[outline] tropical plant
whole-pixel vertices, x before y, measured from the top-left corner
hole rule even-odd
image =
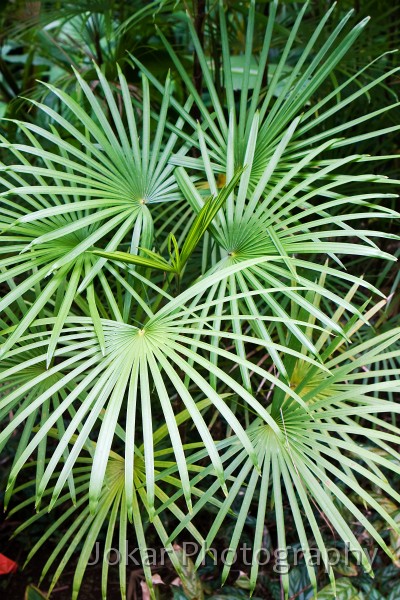
[[[44,567],[44,576],[58,559],[50,591],[75,550],[80,550],[72,594],[76,598],[95,542],[104,530],[105,557],[117,528],[122,557],[129,522],[133,524],[150,592],[154,599],[151,569],[146,564],[146,537],[151,523],[178,573],[185,577],[174,542],[186,530],[201,546],[199,564],[226,520],[237,510],[229,558],[239,544],[249,508],[257,502],[253,554],[261,550],[268,497],[274,505],[278,550],[287,546],[283,503],[287,501],[306,560],[313,537],[335,586],[318,520],[321,512],[344,543],[361,556],[365,572],[372,572],[369,560],[346,518],[349,513],[391,558],[394,554],[364,510],[368,506],[399,536],[399,523],[370,490],[374,485],[398,503],[400,499],[385,472],[399,473],[397,412],[399,329],[391,326],[386,331],[351,344],[383,305],[370,303],[369,297],[384,294],[358,272],[350,273],[352,257],[396,261],[370,238],[399,239],[389,232],[367,229],[366,223],[399,217],[390,205],[397,195],[383,191],[393,182],[369,166],[390,156],[372,157],[356,150],[358,145],[398,130],[400,126],[371,128],[376,118],[399,106],[396,102],[345,120],[346,108],[363,100],[400,69],[382,70],[379,76],[359,81],[382,57],[332,81],[342,58],[353,48],[367,21],[349,27],[350,13],[327,35],[332,5],[305,44],[296,45],[307,5],[300,10],[279,57],[273,51],[275,30],[279,31],[280,5],[271,1],[263,44],[255,58],[256,3],[250,2],[243,55],[234,56],[229,43],[231,19],[222,2],[215,8],[221,42],[220,65],[206,52],[189,15],[185,18],[205,86],[201,92],[165,35],[158,32],[175,68],[162,83],[135,55],[130,60],[141,70],[141,93],[134,93],[124,73],[115,65],[118,80],[108,81],[100,64],[93,67],[98,82],[94,90],[76,70],[74,93],[45,82],[54,102],[30,100],[41,121],[14,121],[16,142],[2,135],[0,283],[4,292],[1,302],[0,448],[18,431],[19,439],[5,494],[6,506],[14,494],[34,492],[11,512],[34,504],[37,511],[16,533],[35,523],[50,509],[59,515],[30,551],[28,559],[59,529],[69,524]],[[214,524],[205,534],[195,517],[209,505],[216,513]],[[173,92],[180,77],[189,93],[184,106]],[[120,561],[121,596],[126,597],[125,560]],[[250,593],[256,588],[258,564],[254,559],[250,576]],[[103,559],[102,596],[107,597],[108,566]],[[281,574],[283,594],[289,596],[289,575]],[[315,568],[307,566],[309,581],[317,589]],[[221,573],[224,581],[229,573],[229,560]],[[347,497],[351,488],[360,500]]]
[[[137,52],[148,65],[154,63],[154,51],[149,53],[149,46],[157,47],[154,38],[154,23],[160,25],[166,34],[170,35],[169,29],[177,27],[167,22],[175,4],[169,0],[144,4],[135,0],[121,2],[117,0],[85,0],[62,2],[58,0],[46,0],[40,3],[34,3],[17,0],[3,3],[0,15],[2,30],[0,41],[0,100],[5,104],[0,106],[7,115],[21,114],[21,108],[26,106],[19,96],[32,97],[37,100],[45,98],[49,93],[46,88],[38,84],[38,80],[44,80],[73,94],[75,79],[71,64],[94,88],[98,83],[93,61],[102,68],[109,81],[117,85],[118,77],[117,66],[124,69],[128,50]],[[136,88],[137,80],[130,81],[132,88]]]

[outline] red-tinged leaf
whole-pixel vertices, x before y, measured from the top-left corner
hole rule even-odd
[[[11,559],[0,553],[0,575],[5,575],[10,573],[14,573],[18,568],[18,566],[16,562]]]

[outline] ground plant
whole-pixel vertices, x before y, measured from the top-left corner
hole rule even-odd
[[[98,556],[97,598],[243,598],[322,598],[393,600],[400,598],[400,511],[399,394],[400,350],[397,187],[398,77],[394,35],[384,24],[397,21],[397,10],[385,3],[375,22],[345,3],[261,2],[85,2],[10,2],[3,10],[4,35],[0,65],[0,291],[0,447],[4,455],[3,498],[13,536],[29,540],[24,557],[29,563],[43,557],[39,588],[56,599],[59,581],[73,564],[69,597],[89,599],[83,583]],[[139,578],[128,575],[133,548]],[[162,565],[152,557],[162,549],[168,558]],[[28,598],[43,594],[31,585]]]

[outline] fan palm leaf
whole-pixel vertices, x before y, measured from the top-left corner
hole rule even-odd
[[[48,357],[51,362],[59,333],[75,298],[99,274],[105,261],[96,259],[84,253],[101,241],[106,250],[115,250],[122,241],[131,240],[131,252],[139,253],[138,246],[152,249],[154,230],[150,204],[172,202],[182,197],[167,162],[178,136],[170,137],[166,146],[162,146],[169,101],[169,91],[165,94],[154,137],[150,140],[151,115],[148,84],[145,78],[140,135],[138,131],[138,114],[133,105],[125,77],[120,73],[121,94],[126,120],[121,117],[114,94],[101,72],[97,69],[105,100],[105,109],[78,73],[77,82],[91,109],[88,114],[70,95],[49,86],[78,121],[77,127],[47,106],[35,103],[54,123],[50,130],[27,123],[19,123],[21,131],[27,138],[28,144],[10,144],[3,138],[1,146],[17,159],[15,164],[2,165],[1,183],[6,189],[1,195],[2,211],[2,242],[1,281],[9,284],[12,290],[1,299],[1,310],[5,309],[35,286],[40,287],[40,293],[13,333],[4,343],[2,351],[6,351],[19,338],[34,319],[55,295],[60,286],[65,285],[65,296],[61,302],[56,302],[55,312],[58,316]],[[66,132],[75,139],[75,144],[63,139]],[[100,276],[100,286],[108,286]],[[16,277],[20,283],[12,284]]]
[[[334,577],[327,550],[315,512],[315,508],[328,521],[362,564],[366,572],[372,572],[368,557],[339,509],[342,504],[392,559],[393,553],[372,523],[346,493],[346,489],[352,489],[363,502],[377,512],[390,528],[398,531],[398,524],[376,499],[368,486],[377,486],[399,503],[400,495],[389,483],[384,471],[399,473],[399,454],[396,447],[400,430],[375,414],[393,411],[398,414],[399,408],[396,403],[381,397],[389,391],[399,392],[398,374],[400,369],[368,370],[370,382],[365,383],[365,366],[369,368],[390,356],[398,356],[397,342],[400,336],[400,330],[396,329],[366,343],[353,345],[345,352],[334,352],[331,345],[327,345],[327,353],[333,356],[324,363],[330,368],[329,373],[319,371],[318,367],[296,361],[291,378],[291,387],[302,397],[310,412],[277,389],[269,412],[281,429],[279,435],[264,422],[255,420],[247,431],[257,452],[262,469],[262,476],[255,470],[235,436],[227,439],[219,446],[226,451],[222,459],[228,463],[227,474],[232,477],[228,493],[211,529],[196,563],[200,564],[218,532],[220,525],[232,509],[233,503],[239,493],[242,497],[222,578],[226,579],[242,533],[251,503],[257,498],[257,522],[254,535],[251,586],[255,588],[260,556],[268,496],[274,508],[277,526],[277,547],[281,557],[280,571],[286,598],[289,588],[287,547],[283,511],[283,497],[287,498],[305,559],[310,580],[315,589],[316,581],[307,527],[316,543],[334,586]],[[215,483],[203,495],[193,507],[193,515],[197,514],[217,491]],[[188,517],[171,533],[170,540],[177,536],[188,521]],[[197,486],[201,478],[211,474],[210,467],[193,479]],[[357,422],[357,414],[366,419],[363,425]],[[370,422],[376,423],[377,427],[371,435]],[[387,458],[373,449],[377,448],[387,453]],[[178,491],[170,500],[175,502],[179,495]],[[195,459],[204,455],[200,452]]]

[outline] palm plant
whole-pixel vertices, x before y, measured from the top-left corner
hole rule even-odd
[[[388,546],[351,497],[347,497],[343,485],[350,487],[360,500],[373,508],[394,531],[398,531],[398,524],[383,504],[378,501],[371,488],[376,486],[399,503],[400,495],[390,486],[382,468],[399,474],[399,453],[386,442],[396,443],[399,428],[378,415],[392,409],[397,416],[400,407],[389,398],[393,391],[398,392],[398,366],[386,364],[389,359],[399,359],[400,328],[394,328],[384,334],[346,349],[339,338],[330,341],[329,331],[314,332],[316,346],[321,352],[324,365],[328,371],[303,360],[308,350],[303,346],[303,356],[292,365],[291,386],[305,404],[295,403],[289,395],[283,396],[280,389],[273,390],[270,413],[281,429],[278,435],[260,419],[255,419],[247,431],[257,451],[262,472],[261,478],[234,435],[220,443],[231,482],[228,496],[224,499],[197,561],[199,565],[237,497],[241,496],[222,579],[226,579],[244,527],[250,505],[257,497],[257,518],[252,551],[251,590],[255,588],[269,493],[272,497],[276,518],[278,551],[282,552],[282,583],[286,596],[289,589],[289,573],[287,561],[283,498],[287,494],[291,514],[300,540],[310,581],[316,587],[316,575],[311,557],[310,543],[305,524],[309,527],[312,539],[320,552],[335,591],[335,580],[326,544],[313,508],[319,506],[319,513],[324,516],[362,564],[366,572],[372,572],[369,559],[339,508],[343,506],[395,562],[396,558],[392,548]],[[206,490],[193,508],[195,515],[218,491],[218,482]],[[351,318],[346,327],[347,336],[352,339],[363,322]],[[175,528],[169,539],[174,539],[194,516],[190,515]],[[194,478],[196,485],[213,472],[209,466]],[[380,309],[379,305],[368,310],[369,319]],[[337,322],[343,316],[340,308],[332,318]],[[176,502],[181,492],[177,491],[170,501]],[[204,452],[200,451],[193,459],[203,458]],[[363,488],[357,476],[362,475],[364,481]],[[316,305],[321,300],[312,292]]]
[[[189,17],[187,23],[204,78],[205,94],[199,93],[166,37],[159,33],[190,95],[184,106],[173,95],[175,73],[162,83],[133,56],[142,73],[142,93],[133,96],[125,75],[118,68],[118,86],[110,84],[98,64],[94,66],[99,84],[94,92],[77,71],[75,94],[44,84],[59,101],[59,109],[30,99],[47,126],[17,121],[18,141],[1,138],[1,240],[0,283],[6,290],[1,302],[0,448],[18,428],[20,435],[5,498],[30,485],[16,483],[33,457],[35,493],[22,507],[32,502],[39,512],[21,530],[49,510],[71,505],[34,547],[30,556],[70,517],[76,517],[44,568],[45,575],[67,542],[70,546],[53,577],[51,590],[73,551],[83,542],[72,595],[77,596],[90,553],[102,527],[106,527],[105,554],[118,524],[121,549],[131,521],[145,560],[145,522],[151,522],[180,572],[171,543],[185,528],[203,547],[199,562],[217,534],[237,495],[245,489],[231,544],[236,549],[250,504],[259,495],[253,553],[260,549],[269,492],[275,506],[278,548],[286,547],[283,501],[287,497],[305,554],[309,553],[307,527],[326,559],[325,543],[319,532],[315,510],[321,507],[337,534],[356,551],[363,550],[340,510],[341,502],[386,552],[391,553],[378,532],[344,490],[348,485],[397,532],[396,521],[358,481],[361,475],[399,501],[381,469],[398,472],[398,466],[363,445],[364,437],[396,458],[397,426],[377,416],[378,412],[399,413],[396,403],[382,395],[398,392],[399,331],[394,329],[350,347],[351,338],[375,313],[355,293],[361,286],[366,294],[383,294],[360,275],[345,270],[351,256],[395,261],[370,238],[398,238],[385,232],[366,230],[362,221],[399,216],[385,204],[397,196],[382,191],[391,181],[365,169],[374,158],[348,149],[365,140],[397,130],[398,126],[345,137],[346,132],[396,107],[397,103],[332,126],[332,119],[399,70],[393,69],[359,88],[354,86],[368,66],[343,79],[338,88],[330,89],[326,82],[362,32],[365,21],[346,31],[350,15],[343,18],[329,36],[325,33],[333,8],[328,11],[300,54],[295,43],[307,5],[300,11],[278,63],[268,66],[279,6],[273,1],[259,58],[254,62],[255,1],[250,3],[240,86],[232,83],[235,67],[229,44],[229,22],[221,1],[218,9],[223,69],[216,69],[204,51]],[[196,528],[195,515],[209,503],[219,512],[207,536]],[[170,534],[164,526],[167,512],[179,522]],[[104,561],[102,596],[107,595],[107,567]],[[121,595],[126,597],[124,564],[121,568]],[[251,588],[256,588],[257,562],[251,570]],[[289,577],[282,574],[282,586],[287,598]],[[150,569],[145,569],[146,579],[154,598]],[[310,582],[317,587],[315,572],[308,568]],[[202,119],[197,123],[191,112],[193,104]],[[184,437],[190,426],[191,443]]]

